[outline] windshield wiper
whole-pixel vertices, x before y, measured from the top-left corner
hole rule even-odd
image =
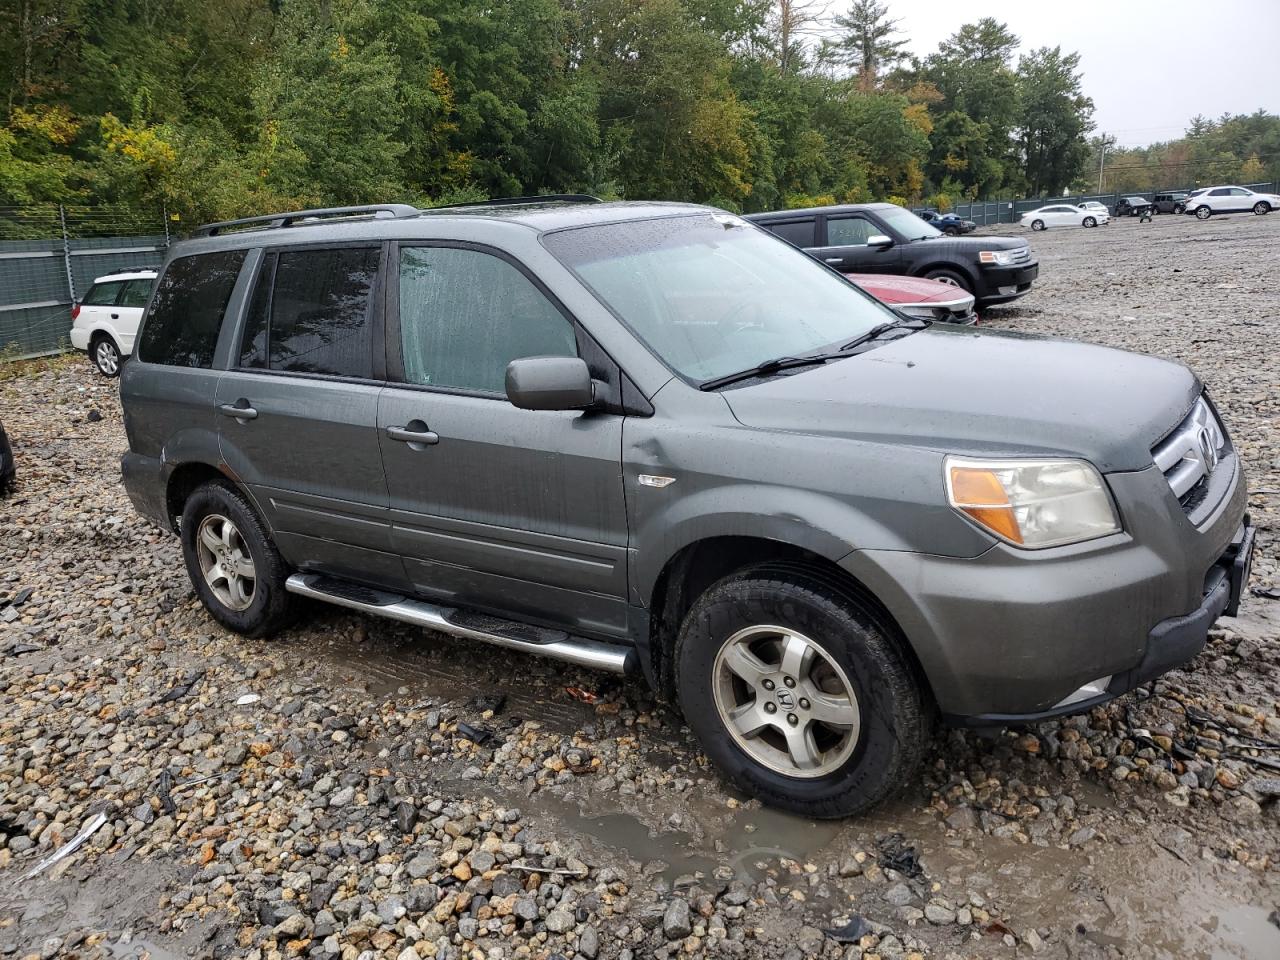
[[[899,328],[922,329],[930,325],[930,321],[921,318],[905,317],[897,320],[879,324],[842,346],[837,350],[803,356],[790,356],[771,359],[751,368],[704,381],[699,384],[699,390],[709,391],[741,381],[754,378],[771,376],[781,371],[797,367],[823,364],[830,360],[847,357],[851,350],[881,336],[888,331]]]
[[[768,360],[754,367],[707,380],[698,384],[701,391],[710,391],[733,383],[752,378],[770,376],[784,370],[803,366],[823,364],[829,360],[844,356],[844,353],[825,353],[806,356],[776,358]]]
[[[894,329],[901,328],[908,328],[916,330],[922,329],[930,325],[930,321],[921,318],[911,317],[905,317],[900,319],[879,324],[839,348],[842,354],[873,340]]]

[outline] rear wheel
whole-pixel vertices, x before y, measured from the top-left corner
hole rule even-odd
[[[1096,219],[1091,216],[1084,218],[1082,222],[1085,228],[1091,228],[1096,227],[1097,223]]]
[[[1201,220],[1207,220],[1211,216],[1212,212],[1208,206],[1202,205],[1195,209],[1195,216]]]
[[[232,631],[253,637],[264,637],[286,626],[292,618],[295,602],[284,586],[289,571],[256,512],[241,492],[225,481],[211,481],[195,489],[184,506],[180,527],[185,563],[195,591],[213,618]]]
[[[120,373],[121,355],[119,349],[112,338],[106,334],[98,334],[90,345],[90,356],[95,366],[104,377],[115,377]]]
[[[930,708],[902,653],[869,611],[838,588],[800,573],[765,567],[719,582],[699,598],[682,624],[675,655],[677,693],[684,716],[713,763],[739,786],[771,805],[810,817],[833,818],[859,813],[886,798],[911,779],[918,766],[928,737]]]
[[[1253,207],[1253,213],[1259,216],[1267,214],[1271,209],[1269,204],[1264,201],[1258,201]]]
[[[1185,205],[1178,204],[1173,207],[1173,213],[1178,214],[1183,214],[1185,211]]]

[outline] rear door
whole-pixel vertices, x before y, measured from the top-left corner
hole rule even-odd
[[[843,272],[899,274],[904,272],[902,252],[898,244],[883,248],[868,246],[867,241],[875,235],[887,235],[883,228],[866,216],[858,213],[825,216],[825,237],[823,246],[813,252],[814,256]]]
[[[391,548],[386,489],[377,434],[377,406],[385,369],[377,291],[384,245],[360,243],[273,248],[262,255],[232,367],[219,381],[217,397],[220,449],[229,468],[249,487],[270,524],[280,551],[294,566],[385,586],[402,583],[402,566]]]
[[[126,281],[117,299],[115,327],[119,335],[119,346],[124,354],[131,354],[141,318],[151,293],[153,283],[152,279],[140,278]]]
[[[1234,209],[1230,188],[1217,188],[1210,191],[1205,199],[1206,204],[1215,212],[1228,212]]]
[[[392,251],[394,279],[388,284],[388,365],[393,381],[382,394],[378,420],[390,499],[393,539],[415,591],[447,604],[511,614],[592,635],[626,637],[626,518],[621,471],[622,416],[600,412],[520,410],[505,398],[505,369],[510,360],[530,356],[578,356],[582,334],[556,300],[513,260],[491,249],[468,245],[404,243]]]

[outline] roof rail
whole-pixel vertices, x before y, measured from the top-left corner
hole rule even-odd
[[[569,203],[599,203],[604,202],[599,198],[591,195],[581,194],[550,194],[548,195],[496,198],[490,199],[447,204],[429,208],[426,210],[436,210],[465,207],[486,206],[508,206],[554,202]]]
[[[257,225],[265,229],[278,229],[300,225],[299,221],[310,221],[333,217],[349,217],[363,215],[387,215],[394,218],[415,215],[421,212],[418,208],[405,204],[378,204],[341,207],[321,208],[251,217],[207,224],[197,227],[193,233],[193,237],[215,236],[229,228]]]
[[[149,271],[158,271],[158,266],[148,264],[111,270],[99,275],[100,277],[120,275],[120,274],[135,273]]]

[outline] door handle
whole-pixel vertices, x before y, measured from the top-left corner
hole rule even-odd
[[[223,404],[219,406],[219,412],[224,415],[235,418],[241,421],[253,420],[257,418],[258,412],[244,401],[239,401],[245,405],[241,406],[236,404]]]
[[[828,258],[824,258],[824,262],[828,264],[839,264],[843,262],[844,258],[842,257],[832,257]]]
[[[439,443],[439,434],[429,430],[424,426],[420,429],[412,429],[407,426],[387,426],[386,431],[387,436],[392,439],[414,445],[433,445]]]

